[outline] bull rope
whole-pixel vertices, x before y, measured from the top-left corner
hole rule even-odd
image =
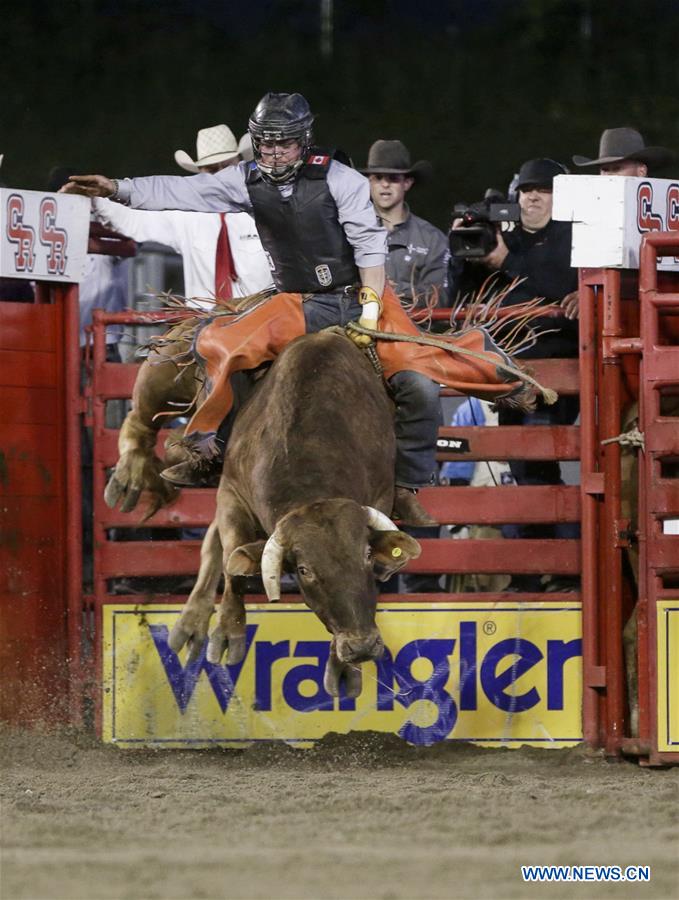
[[[449,342],[423,335],[411,335],[381,331],[366,328],[357,323],[352,322],[347,326],[350,330],[377,340],[384,340],[394,342],[418,343],[423,345],[435,347],[449,352],[467,356],[488,364],[492,364],[515,377],[515,380],[519,380],[534,387],[542,396],[544,402],[548,405],[554,404],[558,398],[558,393],[552,389],[543,386],[535,379],[524,371],[509,363],[491,359],[484,353],[457,346]]]

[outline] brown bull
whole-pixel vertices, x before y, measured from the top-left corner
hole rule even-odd
[[[392,509],[395,444],[392,409],[383,386],[362,354],[343,336],[327,333],[304,336],[287,346],[236,421],[228,445],[217,497],[217,515],[203,542],[199,578],[170,637],[170,646],[177,652],[188,643],[190,658],[197,658],[207,634],[217,584],[223,568],[226,583],[217,624],[210,636],[207,652],[209,661],[217,664],[228,645],[227,664],[239,663],[245,652],[245,614],[242,576],[261,572],[269,600],[279,600],[281,571],[295,572],[305,601],[334,636],[324,686],[336,696],[342,676],[351,697],[361,692],[361,673],[356,663],[380,657],[384,647],[375,622],[376,594],[375,576],[384,580],[421,552],[417,542],[397,529],[386,514]]]

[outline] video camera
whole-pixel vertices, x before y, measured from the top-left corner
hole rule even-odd
[[[460,203],[455,205],[453,213],[454,219],[461,219],[463,224],[452,228],[449,233],[449,245],[452,258],[471,259],[486,256],[497,244],[497,230],[511,230],[512,225],[520,220],[520,208],[518,203],[508,201],[501,192],[493,189],[486,190],[483,201],[471,204]]]

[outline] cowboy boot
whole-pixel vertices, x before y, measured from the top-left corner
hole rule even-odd
[[[216,435],[195,433],[174,441],[170,447],[166,441],[166,461],[179,460],[159,473],[163,479],[177,486],[212,487],[218,485],[221,474],[223,456]]]
[[[393,508],[391,518],[400,520],[401,525],[416,527],[432,527],[440,525],[422,506],[417,498],[417,490],[397,485],[395,489]]]

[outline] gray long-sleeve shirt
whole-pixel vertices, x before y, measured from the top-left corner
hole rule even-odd
[[[118,192],[115,199],[135,208],[148,209],[173,209],[203,212],[253,212],[245,180],[248,169],[254,163],[241,163],[236,166],[226,168],[214,174],[204,173],[192,176],[154,176],[120,180]],[[378,222],[371,200],[368,180],[353,169],[333,160],[328,167],[327,184],[338,211],[338,219],[354,252],[356,265],[362,268],[384,265],[387,251],[387,232]],[[280,186],[281,193],[286,197],[294,188],[294,181]]]

